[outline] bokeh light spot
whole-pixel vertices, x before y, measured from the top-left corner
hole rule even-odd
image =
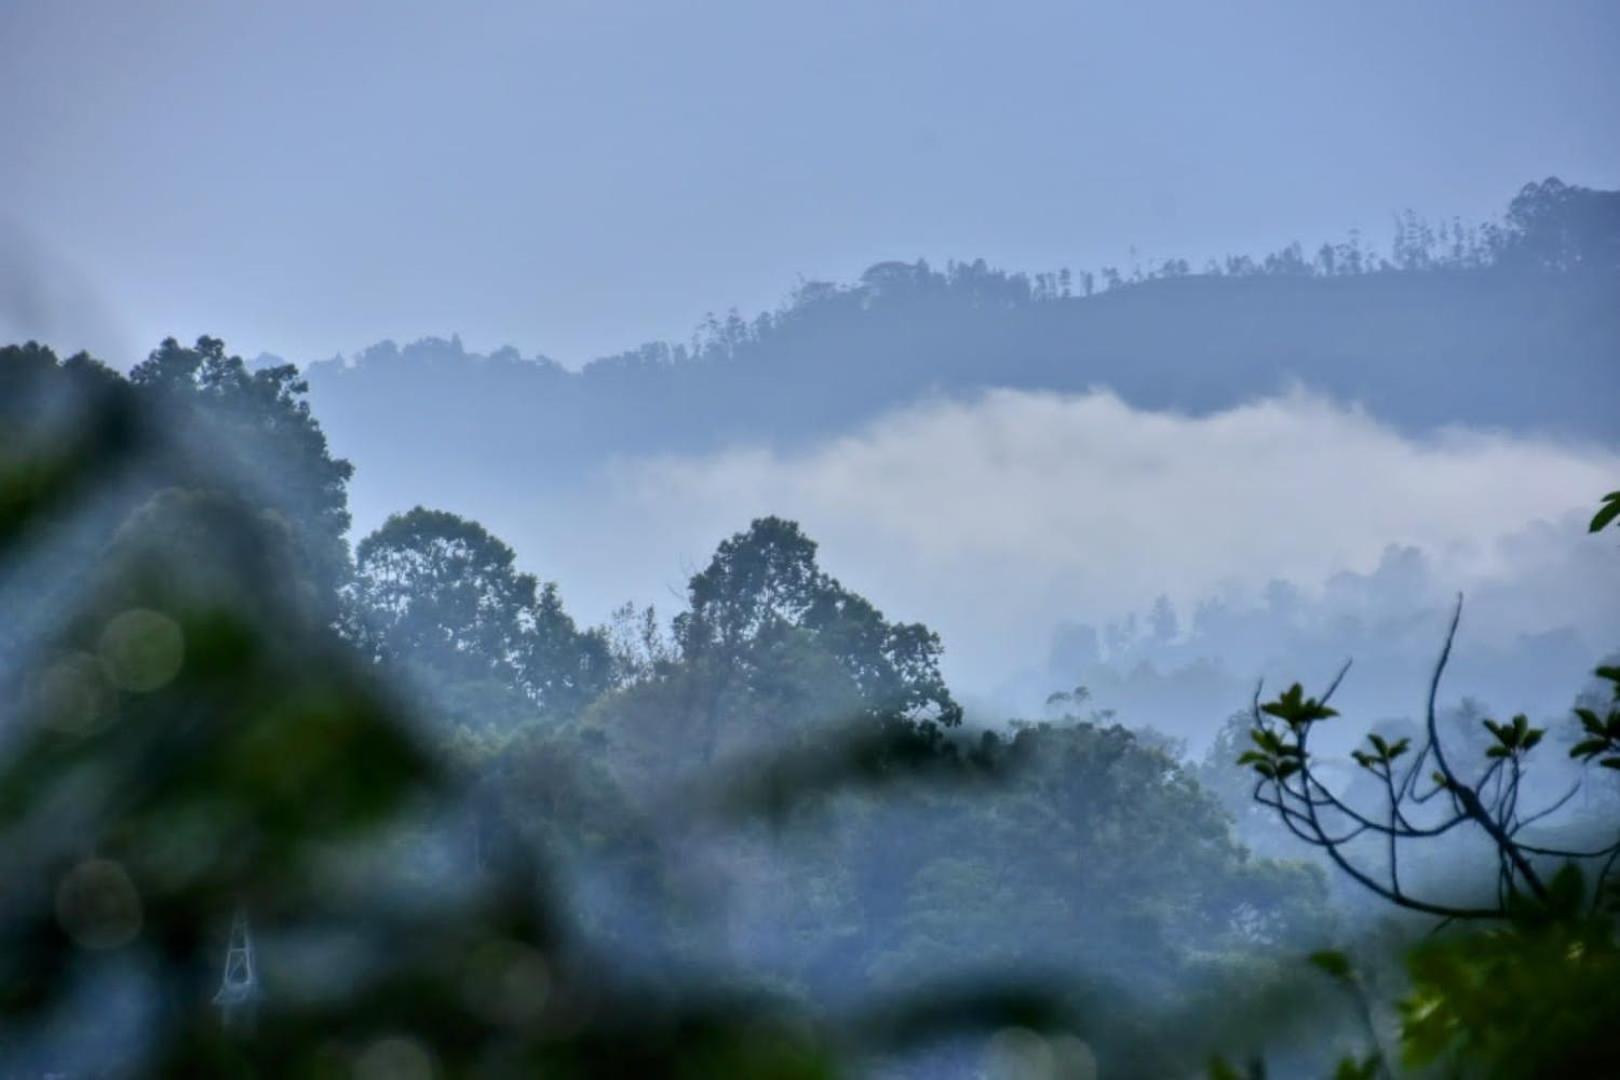
[[[143,915],[139,892],[122,865],[111,859],[92,858],[79,863],[64,875],[58,886],[56,897],[56,910],[59,923],[67,934],[83,948],[97,950],[118,948],[133,940],[140,932]]]
[[[988,1049],[988,1075],[996,1080],[1052,1080],[1056,1075],[1054,1055],[1045,1038],[1037,1032],[1022,1027],[1008,1027],[998,1031],[992,1036]]]
[[[93,655],[82,652],[72,652],[55,661],[38,676],[34,683],[34,704],[41,724],[64,734],[84,737],[100,731],[110,723],[115,711],[114,697],[102,666]]]
[[[184,643],[181,628],[173,619],[159,612],[146,609],[130,609],[109,620],[100,640],[100,654],[107,675],[117,687],[131,692],[150,692],[166,686],[180,670],[184,655]]]
[[[471,1008],[492,1022],[513,1026],[522,1026],[539,1018],[549,999],[551,980],[549,968],[539,951],[517,942],[495,941],[481,947],[474,952],[464,973],[464,995]]]
[[[403,1035],[395,1035],[381,1038],[369,1044],[355,1060],[354,1073],[356,1080],[431,1080],[436,1074],[433,1056],[418,1040]]]

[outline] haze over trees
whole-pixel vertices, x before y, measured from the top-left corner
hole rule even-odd
[[[470,358],[456,342],[373,347],[351,364],[248,365],[216,338],[164,342],[127,374],[32,343],[0,348],[0,863],[0,1075],[278,1071],[295,1075],[828,1075],[848,1069],[950,1077],[1044,1061],[1047,1072],[1177,1076],[1260,1057],[1291,1074],[1378,1075],[1403,1061],[1527,1076],[1554,1059],[1592,1067],[1603,1057],[1616,968],[1612,891],[1620,670],[1592,655],[1599,693],[1569,687],[1576,733],[1550,786],[1522,766],[1551,726],[1429,696],[1404,715],[1375,718],[1365,743],[1334,737],[1335,706],[1295,685],[1235,717],[1202,703],[1212,750],[1198,756],[1067,676],[1099,656],[1171,655],[1186,641],[1240,633],[1239,616],[1154,603],[1139,623],[1066,628],[1041,716],[969,709],[946,681],[941,635],[869,600],[793,519],[739,520],[686,579],[669,615],[636,596],[601,627],[569,611],[570,584],[524,570],[523,552],[433,497],[462,483],[542,493],[591,481],[581,467],[623,453],[825,435],[930,389],[1108,384],[1147,407],[1209,410],[1298,376],[1419,431],[1458,420],[1532,431],[1555,422],[1612,441],[1620,196],[1547,181],[1522,190],[1500,223],[1474,230],[1402,219],[1389,256],[1349,243],[1218,265],[1024,277],[970,264],[879,263],[848,288],[807,282],[779,313],[711,322],[690,347],[652,346],[572,372],[509,352]],[[420,486],[371,531],[352,536],[349,483],[374,466]],[[252,999],[214,996],[238,924],[258,941]],[[1406,921],[1398,909],[1499,922],[1501,933],[1441,935],[1400,955],[1435,923]],[[1424,874],[1399,861],[1395,844],[1445,845]],[[1610,541],[1619,492],[1600,503],[1587,543]],[[1483,850],[1441,840],[1463,826],[1484,832]],[[1494,892],[1485,904],[1466,894],[1480,865]],[[360,472],[327,443],[333,415]],[[1481,987],[1500,977],[1515,988],[1511,1009]],[[1164,529],[1200,527],[1166,506]]]
[[[1475,229],[1399,217],[1391,250],[1377,253],[1358,239],[1195,268],[1179,262],[1093,274],[1008,272],[975,260],[940,267],[896,261],[872,265],[853,285],[803,281],[780,309],[755,316],[709,316],[688,343],[656,342],[594,361],[576,372],[509,347],[486,356],[466,352],[458,338],[377,344],[353,356],[309,364],[310,396],[350,454],[388,472],[384,493],[415,483],[449,495],[517,479],[492,463],[521,462],[523,482],[542,489],[576,483],[583,468],[618,454],[694,452],[741,443],[790,447],[845,430],[926,393],[962,394],[989,387],[1075,391],[1106,385],[1136,407],[1206,413],[1279,390],[1293,381],[1353,402],[1405,430],[1427,432],[1451,423],[1609,439],[1613,433],[1592,382],[1613,386],[1612,360],[1620,335],[1613,297],[1615,215],[1620,195],[1548,180],[1527,186],[1512,199],[1501,222]],[[420,418],[408,437],[389,422],[403,411]]]
[[[777,312],[709,319],[689,343],[654,343],[573,371],[510,348],[485,356],[467,351],[455,337],[378,346],[305,369],[327,432],[346,456],[368,462],[350,493],[363,532],[406,505],[434,505],[485,522],[527,557],[561,566],[577,616],[595,622],[624,600],[664,602],[719,535],[754,517],[780,512],[810,523],[823,543],[883,542],[894,529],[861,529],[862,503],[907,480],[885,470],[886,442],[853,464],[837,455],[844,440],[897,429],[912,410],[946,410],[929,435],[960,440],[984,427],[980,453],[994,459],[1001,424],[1031,424],[1045,397],[980,408],[984,394],[1116,394],[1134,410],[1119,422],[1138,429],[1162,415],[1210,418],[1210,440],[1227,411],[1300,386],[1346,408],[1344,423],[1392,425],[1415,451],[1434,451],[1436,483],[1451,450],[1509,438],[1611,454],[1617,445],[1602,401],[1620,391],[1620,328],[1605,256],[1616,194],[1549,180],[1525,186],[1488,228],[1399,217],[1390,243],[1364,238],[1204,267],[1120,269],[1116,288],[1086,273],[1021,275],[968,261],[943,267],[884,262],[848,285],[805,281]],[[1568,622],[1525,619],[1542,597],[1614,571],[1538,547],[1569,545],[1562,532],[1502,540],[1517,576],[1500,587],[1457,579],[1443,547],[1392,530],[1370,551],[1314,580],[1264,567],[1248,592],[1176,593],[1180,636],[1099,650],[1096,663],[1059,661],[1053,635],[1063,625],[1089,625],[1101,635],[1130,608],[1145,619],[1163,579],[1103,612],[1084,602],[1025,622],[1027,661],[997,660],[963,672],[1000,628],[968,640],[969,609],[953,624],[917,598],[931,580],[919,571],[907,585],[909,613],[956,637],[957,697],[1031,714],[1051,689],[1086,681],[1110,707],[1129,703],[1161,727],[1201,692],[1223,695],[1208,723],[1240,704],[1252,671],[1274,657],[1313,671],[1347,649],[1389,673],[1356,689],[1402,705],[1401,680],[1422,676],[1405,645],[1416,640],[1414,592],[1435,621],[1457,587],[1494,589],[1471,630],[1490,639],[1458,660],[1460,673],[1482,698],[1539,679],[1538,707],[1554,707],[1614,627],[1596,605],[1568,605]],[[922,528],[884,555],[929,567]],[[770,484],[811,461],[791,511]],[[840,536],[801,505],[819,500],[848,519]],[[1078,549],[1090,524],[1079,511],[1058,521]],[[941,506],[907,508],[912,516],[962,516],[945,489]],[[1008,580],[1034,593],[1063,563]],[[847,468],[871,465],[837,489],[861,494],[820,498]],[[685,488],[661,505],[665,463]],[[892,580],[869,586],[882,606],[895,607]],[[1064,415],[1053,424],[1102,426],[1106,418]],[[1261,432],[1272,419],[1263,414],[1245,421]],[[407,435],[392,418],[415,417]],[[1144,661],[1157,676],[1133,678]],[[1259,464],[1235,453],[1235,469]],[[943,606],[959,591],[938,587]]]

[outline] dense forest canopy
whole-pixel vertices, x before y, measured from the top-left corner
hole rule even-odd
[[[1494,438],[1533,441],[1592,463],[1598,485],[1617,446],[1602,390],[1620,393],[1613,243],[1616,194],[1550,179],[1524,186],[1496,222],[1476,227],[1400,215],[1387,248],[1361,238],[1212,264],[1024,275],[969,261],[939,267],[896,261],[877,264],[853,283],[803,282],[778,311],[708,319],[687,344],[655,343],[572,370],[507,348],[487,356],[467,351],[456,337],[378,346],[306,367],[311,398],[335,447],[364,467],[350,490],[361,533],[416,502],[449,509],[497,529],[542,576],[563,576],[578,616],[598,622],[618,603],[660,601],[737,521],[778,513],[806,522],[825,546],[861,552],[875,603],[910,610],[957,644],[943,659],[960,699],[1028,713],[1053,689],[1084,682],[1152,724],[1175,726],[1200,695],[1221,699],[1210,722],[1240,702],[1252,672],[1276,657],[1314,670],[1349,645],[1378,676],[1351,693],[1391,692],[1367,708],[1398,708],[1403,685],[1422,676],[1409,647],[1440,623],[1447,596],[1461,587],[1482,594],[1472,632],[1486,639],[1459,660],[1459,674],[1485,698],[1537,681],[1537,707],[1553,707],[1612,631],[1612,611],[1594,601],[1560,604],[1556,618],[1537,610],[1539,599],[1615,571],[1547,533],[1478,537],[1491,551],[1460,561],[1448,556],[1466,537],[1405,519],[1344,540],[1341,560],[1322,569],[1238,566],[1237,543],[1225,566],[1176,589],[1159,574],[1114,587],[1085,500],[1102,516],[1131,510],[1130,501],[1079,490],[1068,512],[1028,505],[1065,501],[1051,487],[1072,475],[1112,488],[1105,470],[1155,455],[1150,434],[1162,415],[1185,420],[1184,459],[1160,488],[1170,498],[1188,462],[1212,452],[1211,468],[1250,469],[1340,443],[1319,430],[1327,408],[1349,442],[1367,419],[1393,429],[1387,440],[1320,463],[1325,471],[1404,451],[1431,463],[1413,489],[1446,483],[1458,454]],[[1006,495],[1004,518],[1030,520],[1003,552],[993,524],[977,530],[956,505]],[[1172,594],[1180,633],[1164,641],[1124,626],[1129,611],[1144,618],[1161,592]],[[957,488],[922,486],[931,459],[936,471],[981,467]],[[1059,640],[1083,627],[1099,635],[1098,650],[1077,652]],[[1054,458],[1058,448],[1099,462],[1096,477]],[[1032,564],[1026,554],[1067,542],[1077,554]],[[1504,535],[1552,512],[1539,508],[1501,521]],[[1263,447],[1282,410],[1296,430]],[[1149,527],[1147,509],[1102,531]],[[1511,487],[1508,470],[1496,461],[1478,466]],[[1419,607],[1435,626],[1408,626]],[[970,577],[989,603],[968,601]],[[1306,481],[1283,497],[1310,498]],[[939,529],[909,525],[939,515]],[[1458,498],[1477,485],[1450,482]]]
[[[8,603],[57,610],[6,651],[13,784],[70,795],[75,769],[100,761],[128,794],[114,804],[89,803],[74,825],[36,833],[17,872],[54,865],[88,842],[100,859],[76,864],[61,936],[41,940],[29,902],[8,909],[6,929],[18,949],[116,948],[129,940],[132,912],[187,954],[219,942],[233,907],[251,911],[262,942],[263,1030],[291,1034],[310,1022],[286,935],[311,917],[341,926],[355,914],[311,900],[273,877],[329,832],[364,828],[443,767],[466,794],[465,808],[384,831],[409,880],[447,875],[478,891],[499,882],[512,851],[531,850],[612,892],[543,931],[524,948],[583,950],[637,981],[741,964],[798,1002],[852,1003],[949,976],[962,948],[990,946],[982,963],[1067,977],[1075,963],[1101,984],[1129,982],[1146,1008],[1186,979],[1219,978],[1224,955],[1311,939],[1326,924],[1319,873],[1250,858],[1229,834],[1223,810],[1176,760],[1121,728],[1079,719],[968,734],[936,667],[939,640],[920,624],[895,624],[817,565],[815,544],[791,522],[764,518],[725,542],[690,584],[688,608],[664,632],[649,612],[642,636],[575,630],[552,587],[513,570],[512,550],[475,523],[421,507],[392,518],[334,567],[308,557],[309,530],[342,517],[347,463],[333,460],[285,368],[252,377],[211,338],[191,352],[166,341],[128,380],[82,356],[63,362],[37,345],[5,349],[7,426],[26,439],[7,458],[6,544],[12,558],[67,536],[101,556],[5,579]],[[214,973],[189,961],[142,976],[167,980],[174,1005],[145,1015],[154,1037],[187,1062],[227,1052],[188,1003]],[[6,1000],[15,1017],[59,1015],[72,1032],[93,1021],[75,1012],[76,967],[51,961]],[[148,847],[221,797],[242,807],[227,834],[172,871]],[[8,1041],[8,1069],[67,1059],[95,1069],[129,1052],[129,1033],[112,1030],[77,1043]],[[751,805],[814,831],[809,846],[783,846],[726,819]],[[719,762],[738,773],[722,803],[669,800]],[[389,722],[365,669],[410,692],[419,724]],[[1000,917],[1005,903],[1023,907],[1074,946],[1057,954]],[[953,786],[912,788],[896,803],[864,792],[909,776],[953,779]],[[169,728],[163,710],[219,708],[239,720]],[[534,1050],[567,1061],[605,1052],[583,1034]],[[308,463],[271,488],[254,482],[269,461]],[[726,882],[726,915],[689,900]],[[35,425],[42,401],[69,411],[60,425]],[[288,714],[285,694],[308,682],[311,697]],[[364,1027],[364,1009],[318,1021]],[[100,490],[116,492],[117,515],[97,512]],[[168,763],[151,775],[136,766],[154,754]],[[1135,897],[1127,909],[1108,899],[1121,886]],[[1006,898],[983,907],[988,882]],[[821,762],[795,781],[795,761]]]
[[[1620,96],[1620,3],[1221,3],[563,2],[210,4],[3,0],[0,25],[0,1080],[289,1077],[293,1080],[836,1080],[1529,1080],[1620,1076]]]
[[[1243,611],[1207,604],[1184,621],[1167,598],[1127,622],[1059,628],[1038,715],[966,708],[947,680],[942,635],[847,585],[801,523],[773,514],[739,522],[687,576],[670,614],[638,597],[599,626],[569,610],[569,584],[524,570],[520,552],[485,525],[430,498],[464,483],[541,492],[591,483],[584,464],[631,451],[825,435],[925,391],[1108,384],[1147,407],[1208,411],[1298,376],[1418,429],[1459,421],[1533,430],[1555,420],[1612,443],[1616,284],[1620,282],[1620,196],[1548,181],[1524,188],[1499,224],[1475,230],[1403,219],[1388,257],[1348,244],[1208,267],[1023,277],[972,264],[879,263],[849,287],[806,283],[778,313],[709,324],[690,347],[651,346],[571,372],[509,352],[473,358],[454,341],[376,346],[348,364],[246,364],[218,339],[166,340],[128,374],[33,343],[0,348],[0,683],[0,832],[10,890],[0,907],[0,1074],[233,1071],[281,1054],[294,1074],[727,1074],[821,1076],[849,1066],[952,1077],[1039,1058],[1046,1074],[1171,1075],[1262,1054],[1288,1072],[1375,1076],[1404,1055],[1528,1074],[1553,1055],[1590,1065],[1617,969],[1610,911],[1620,675],[1577,636],[1481,651],[1483,666],[1549,670],[1575,710],[1563,726],[1436,699],[1458,626],[1454,616],[1425,709],[1376,718],[1362,744],[1329,703],[1297,685],[1233,712],[1228,674],[1198,667],[1205,643],[1248,634]],[[1110,702],[1109,670],[1152,684],[1158,660],[1207,741],[1196,750]],[[1422,620],[1348,602],[1360,617],[1310,649],[1344,646],[1429,667]],[[1342,574],[1321,604],[1422,590],[1421,553],[1394,548],[1368,579]],[[421,489],[382,520],[351,529],[350,483],[374,466]],[[1478,973],[1505,972],[1554,1001],[1522,1032],[1478,996]],[[1442,937],[1396,959],[1420,923],[1399,910],[1498,922],[1494,937]],[[1482,846],[1439,847],[1415,870],[1395,852],[1476,825]],[[1302,599],[1279,585],[1267,609],[1303,640]],[[1575,574],[1612,574],[1613,551],[1588,546]],[[1528,755],[1544,739],[1561,760],[1532,772]],[[1608,539],[1620,492],[1590,522]],[[1595,686],[1561,683],[1574,654]],[[1434,825],[1409,800],[1454,808]],[[1495,901],[1471,898],[1496,865]],[[1374,992],[1405,1011],[1374,1013]]]

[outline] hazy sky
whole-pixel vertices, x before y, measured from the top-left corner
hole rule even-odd
[[[1027,270],[1127,261],[1133,244],[1146,258],[1258,249],[1360,227],[1383,242],[1392,210],[1491,216],[1522,181],[1551,174],[1598,187],[1620,183],[1620,3],[1595,2],[1117,3],[702,2],[280,3],[260,5],[4,0],[0,27],[0,335],[41,334],[64,348],[89,345],[122,362],[163,335],[214,332],[248,355],[267,349],[301,361],[392,338],[458,331],[476,348],[510,343],[573,363],[654,337],[684,336],[708,309],[772,305],[800,274],[847,279],[881,257],[980,257]]]

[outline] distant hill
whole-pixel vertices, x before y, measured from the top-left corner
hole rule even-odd
[[[1302,382],[1412,433],[1456,424],[1614,443],[1613,404],[1620,395],[1620,195],[1547,182],[1521,191],[1502,225],[1469,232],[1405,222],[1389,258],[1326,245],[1309,260],[1295,246],[1259,262],[1238,259],[1200,274],[1175,261],[1130,281],[1106,270],[1110,287],[1096,290],[1094,276],[1006,274],[975,261],[933,270],[922,263],[879,263],[853,285],[803,284],[781,309],[752,320],[711,318],[688,345],[656,343],[573,370],[508,349],[487,356],[465,353],[458,339],[379,344],[352,358],[309,365],[313,406],[339,449],[361,468],[459,484],[495,482],[490,470],[514,469],[531,488],[569,483],[590,465],[618,455],[706,451],[738,443],[790,447],[844,431],[919,397],[1001,387],[1073,391],[1106,386],[1135,406],[1204,414]]]

